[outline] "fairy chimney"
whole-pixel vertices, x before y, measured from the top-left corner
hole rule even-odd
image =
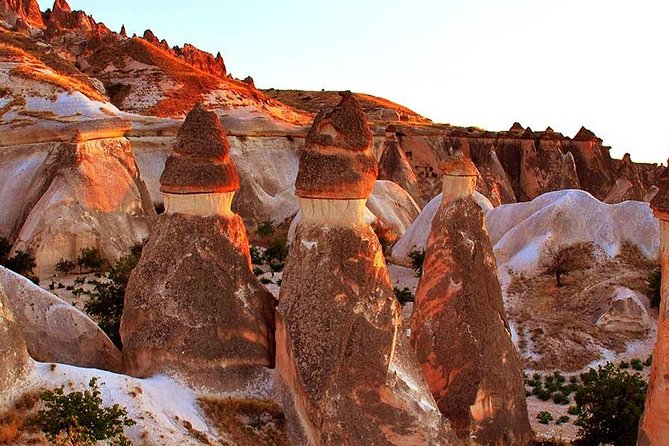
[[[198,379],[217,378],[224,369],[273,366],[274,299],[252,274],[247,236],[242,219],[230,210],[232,198],[239,185],[239,179],[229,153],[229,143],[217,115],[198,104],[188,115],[178,133],[173,152],[167,160],[160,182],[166,205],[165,213],[159,216],[154,232],[129,280],[121,329],[125,367],[128,373],[140,377],[162,372],[174,371]]]
[[[379,162],[379,172],[378,179],[393,181],[409,193],[414,200],[420,205],[424,204],[424,201],[420,194],[417,177],[410,164],[404,152],[400,146],[396,134],[396,129],[394,125],[391,125],[386,128],[383,150]]]
[[[411,341],[429,387],[443,415],[450,420],[457,435],[465,445],[526,445],[532,437],[525,399],[524,379],[520,359],[512,342],[503,304],[492,247],[484,225],[483,214],[473,197],[477,170],[469,159],[462,158],[448,161],[443,167],[443,201],[433,221],[427,244],[422,276],[416,293],[411,328]]]
[[[3,287],[0,284],[0,353],[2,360],[0,363],[0,405],[3,401],[3,396],[9,395],[16,383],[20,381],[28,372],[31,362],[23,335],[18,323],[13,314]]]
[[[650,203],[654,213],[660,223],[660,257],[661,279],[661,302],[658,316],[656,344],[653,353],[653,359],[648,390],[645,405],[645,411],[640,426],[638,446],[663,446],[669,444],[669,173],[666,169],[656,183],[659,190]]]
[[[294,395],[300,420],[314,445],[413,444],[450,445],[459,443],[434,403],[401,331],[401,314],[386,269],[381,247],[375,234],[363,220],[365,202],[371,191],[377,174],[376,161],[371,151],[371,137],[363,111],[350,92],[341,93],[341,102],[332,110],[318,114],[309,132],[300,161],[296,189],[302,213],[286,262],[277,312],[277,370]]]

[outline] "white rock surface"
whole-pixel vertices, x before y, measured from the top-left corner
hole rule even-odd
[[[402,237],[397,241],[392,250],[392,258],[402,261],[407,259],[410,252],[424,249],[431,229],[432,221],[437,211],[441,204],[442,194],[440,193],[429,202],[423,209],[418,216],[408,228]],[[479,192],[475,192],[474,198],[486,214],[494,208],[491,202]]]
[[[628,288],[620,287],[616,287],[612,295],[609,307],[606,312],[599,317],[596,324],[602,330],[613,332],[620,332],[634,334],[645,334],[654,327],[655,323],[648,313],[648,298],[640,293]]]
[[[9,303],[23,333],[29,353],[36,360],[46,362],[56,362],[112,370],[121,370],[121,354],[98,325],[81,311],[23,277],[0,266],[0,284],[6,293]]]
[[[651,259],[657,259],[659,254],[659,225],[648,204],[643,202],[627,201],[612,205],[601,202],[588,193],[580,190],[563,190],[544,194],[529,202],[501,205],[486,214],[486,224],[494,249],[501,275],[508,268],[521,272],[532,273],[537,271],[539,258],[544,246],[549,239],[559,247],[581,242],[592,242],[608,256],[616,256],[626,241],[638,247],[642,254]]]

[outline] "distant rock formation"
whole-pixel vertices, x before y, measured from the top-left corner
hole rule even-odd
[[[411,341],[428,384],[442,414],[451,421],[454,430],[463,443],[469,445],[526,445],[533,437],[528,418],[521,360],[513,344],[504,308],[495,259],[490,241],[484,226],[483,213],[473,198],[478,173],[472,162],[466,159],[455,159],[444,164],[443,191],[442,204],[433,222],[425,253],[422,276],[416,292],[411,328]]]
[[[370,227],[363,221],[365,202],[372,189],[377,172],[376,161],[370,150],[372,139],[361,108],[350,93],[342,94],[341,103],[330,111],[319,113],[311,127],[301,159],[296,188],[302,214],[286,263],[277,313],[277,370],[294,393],[298,413],[314,445],[404,445],[408,444],[459,445],[445,420],[439,415],[401,332],[400,308],[393,293],[379,242]]]
[[[660,221],[660,247],[661,287],[661,301],[659,310],[657,339],[653,354],[653,360],[645,406],[645,411],[640,426],[638,446],[661,446],[669,444],[669,306],[669,171],[665,170],[664,174],[658,179],[657,184],[659,191],[650,203],[655,215]]]
[[[147,238],[155,217],[155,212],[144,184],[140,177],[128,140],[124,138],[107,138],[62,143],[56,146],[47,159],[44,173],[33,187],[36,201],[24,217],[13,249],[31,253],[35,257],[37,266],[35,272],[39,277],[53,274],[57,262],[61,259],[75,261],[81,248],[97,248],[106,260],[112,261],[127,254],[133,246],[140,244]],[[78,132],[78,139],[86,139]]]
[[[55,0],[46,24],[49,31],[52,32],[63,29],[81,31],[90,31],[96,28],[96,22],[89,16],[82,11],[73,11],[66,0]]]
[[[230,204],[240,182],[229,155],[229,144],[217,115],[198,104],[188,115],[178,134],[173,153],[167,161],[161,180],[161,189],[165,197],[165,213],[159,216],[154,232],[129,280],[121,326],[124,360],[127,373],[142,377],[160,373],[180,373],[188,378],[211,383],[224,371],[239,371],[254,367],[272,367],[274,355],[274,298],[252,274],[248,241],[242,219],[230,210]]]
[[[393,181],[409,193],[419,206],[423,206],[423,199],[419,191],[417,178],[410,164],[401,148],[399,147],[396,135],[396,129],[394,125],[391,125],[386,128],[384,146],[379,162],[379,179]]]
[[[31,362],[26,347],[25,341],[22,334],[19,323],[15,318],[3,287],[0,284],[0,356],[2,359],[0,362],[0,402],[4,396],[12,391],[16,383],[26,376],[29,370]]]
[[[98,325],[78,309],[34,284],[24,277],[4,268],[0,267],[0,287],[4,287],[7,298],[26,344],[31,357],[37,361],[59,363],[118,372],[121,372],[121,354]]]
[[[18,20],[35,27],[43,27],[44,25],[41,12],[37,0],[0,0],[0,19],[4,20],[11,26],[15,26]]]

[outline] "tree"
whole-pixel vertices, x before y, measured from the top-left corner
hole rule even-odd
[[[425,260],[425,250],[413,250],[407,255],[411,260],[411,265],[415,272],[415,277],[420,277],[422,276],[424,260]]]
[[[585,268],[594,261],[594,257],[593,253],[594,245],[592,242],[581,243],[563,247],[549,241],[545,246],[539,260],[539,266],[542,270],[544,274],[550,274],[555,275],[557,287],[562,287],[562,277],[574,271]]]
[[[96,445],[99,440],[112,440],[108,443],[113,446],[130,446],[130,442],[124,434],[124,427],[135,425],[135,421],[128,418],[126,409],[117,404],[103,409],[101,393],[97,384],[97,378],[93,377],[89,383],[89,390],[64,394],[64,386],[43,392],[41,396],[44,408],[39,411],[36,419],[36,423],[46,435],[49,440],[58,444],[82,446]]]
[[[100,269],[103,263],[99,250],[94,248],[82,248],[77,259],[77,263],[80,268],[87,268],[90,270],[96,270]]]
[[[599,366],[597,370],[591,369],[581,376],[583,385],[576,393],[575,400],[579,413],[578,418],[575,423],[579,428],[578,437],[574,443],[575,446],[597,446],[601,444],[610,444],[614,446],[632,446],[636,444],[638,426],[644,407],[647,386],[640,375],[635,373],[631,374],[619,368],[614,364],[609,362],[604,366]]]

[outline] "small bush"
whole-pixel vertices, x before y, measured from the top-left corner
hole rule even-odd
[[[251,246],[250,249],[250,253],[252,264],[256,265],[260,265],[264,262],[264,258],[261,247],[255,246]]]
[[[550,421],[553,421],[553,417],[551,413],[546,411],[542,411],[537,414],[537,418],[541,424],[549,424]]]
[[[653,359],[651,354],[646,360],[645,363],[644,361],[645,366],[650,367],[652,366],[652,363]]]
[[[649,275],[648,280],[648,284],[650,289],[651,307],[659,308],[661,300],[661,274],[660,269],[656,269]]]
[[[270,268],[272,272],[279,272],[283,270],[284,268],[284,264],[280,262],[273,262],[271,263],[270,264]]]
[[[621,361],[619,365],[619,368],[622,369],[628,369],[629,367],[629,363],[625,361]]]
[[[98,270],[102,267],[103,263],[102,258],[98,249],[94,248],[82,248],[77,259],[77,263],[80,268],[85,268],[89,270]]]
[[[559,391],[553,394],[553,402],[556,404],[564,405],[569,404],[570,401],[568,397],[563,392]]]
[[[571,415],[579,415],[580,413],[580,409],[577,407],[579,406],[570,406],[568,409],[568,414]]]
[[[257,267],[253,268],[253,270],[254,276],[258,276],[263,274],[264,272],[263,270]]]
[[[97,378],[92,378],[89,383],[89,390],[64,394],[64,387],[46,391],[40,397],[45,407],[39,411],[35,422],[52,442],[61,441],[65,444],[82,445],[93,445],[102,440],[111,440],[108,444],[116,446],[127,446],[131,444],[123,432],[124,427],[136,424],[132,419],[128,418],[126,409],[117,404],[107,408],[102,408],[101,394],[97,382]]]
[[[411,260],[411,265],[415,272],[416,277],[420,277],[422,276],[424,260],[425,260],[425,250],[412,250],[408,255]]]
[[[558,425],[562,424],[567,423],[570,421],[570,417],[566,415],[562,415],[564,416],[559,417],[555,424]]]
[[[271,243],[269,247],[266,249],[264,257],[266,262],[272,263],[273,260],[279,263],[283,263],[288,254],[287,238],[283,237],[276,237]]]
[[[266,277],[262,277],[261,279],[260,277],[260,282],[265,285],[273,283],[272,282],[272,280]]]
[[[271,220],[267,220],[262,222],[257,225],[257,230],[258,234],[264,237],[274,234],[276,228],[274,222]]]
[[[400,304],[404,305],[409,302],[413,302],[414,300],[414,294],[409,290],[411,289],[407,288],[399,289],[398,287],[394,287],[393,289],[396,297]]]
[[[55,267],[56,271],[65,274],[70,272],[74,269],[75,265],[72,261],[61,258],[56,264]]]
[[[639,358],[634,358],[633,360],[632,358],[631,364],[632,368],[637,371],[642,371],[644,367],[644,365],[643,361]]]
[[[643,412],[647,385],[638,374],[625,372],[612,363],[608,363],[604,366],[599,366],[597,370],[591,369],[586,373],[582,375],[583,387],[576,392],[575,401],[580,413],[575,423],[579,428],[578,437],[574,442],[574,446],[584,446],[602,444],[611,444],[615,446],[634,445],[636,441],[639,422]]]

